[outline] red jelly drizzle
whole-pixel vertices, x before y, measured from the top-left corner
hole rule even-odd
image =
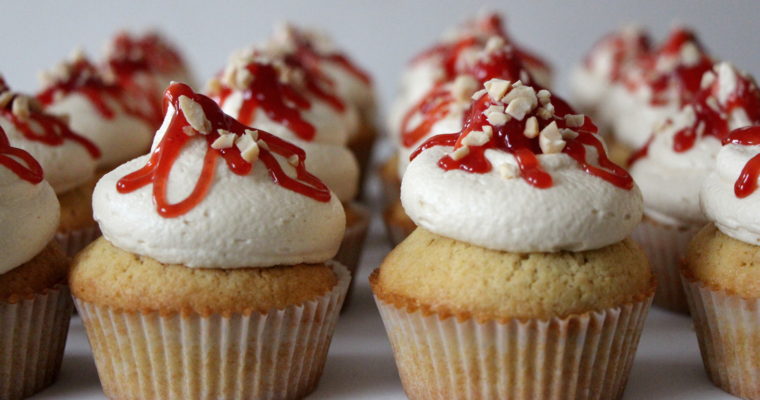
[[[40,183],[43,179],[43,170],[39,163],[27,152],[21,149],[12,147],[8,139],[4,130],[0,126],[0,165],[4,166],[16,174],[19,178],[34,184]]]
[[[401,125],[401,136],[403,146],[410,147],[426,136],[435,124],[449,114],[451,104],[454,100],[446,83],[452,82],[440,81],[434,87],[404,114]],[[498,78],[515,82],[523,75],[527,73],[517,55],[508,49],[501,50],[488,54],[481,58],[468,70],[462,72],[473,76],[481,85],[492,78]],[[410,126],[410,122],[415,115],[419,115],[423,121],[414,127]]]
[[[71,64],[71,72],[65,80],[59,80],[44,89],[36,98],[43,104],[47,106],[55,102],[57,93],[66,94],[76,92],[85,96],[104,118],[111,119],[115,117],[114,111],[106,100],[111,100],[117,104],[128,114],[143,120],[151,126],[161,122],[151,113],[141,111],[128,102],[125,91],[118,85],[105,82],[96,68],[87,59],[80,59]]]
[[[371,79],[368,73],[359,67],[346,56],[338,52],[326,53],[320,52],[316,50],[308,37],[294,27],[290,27],[290,33],[296,48],[296,57],[303,61],[306,65],[315,70],[320,70],[319,66],[321,62],[326,61],[334,63],[363,82],[368,85],[372,84]]]
[[[66,140],[70,140],[79,144],[84,147],[93,158],[99,158],[101,153],[97,146],[92,142],[86,138],[79,135],[72,131],[65,122],[56,116],[35,110],[30,108],[30,115],[26,118],[22,119],[16,116],[12,111],[12,105],[15,98],[3,108],[0,108],[0,114],[14,124],[14,125],[27,139],[43,143],[50,146],[55,146],[62,145]],[[0,92],[9,90],[4,80],[0,77]]]
[[[238,175],[247,175],[252,171],[253,165],[244,160],[236,146],[219,150],[211,148],[211,144],[219,137],[218,130],[223,129],[241,136],[251,128],[224,114],[216,103],[210,98],[193,92],[189,86],[179,83],[174,83],[166,90],[163,107],[166,112],[170,103],[175,110],[170,123],[161,141],[153,152],[144,167],[124,177],[117,182],[117,190],[121,193],[128,193],[153,183],[153,196],[159,215],[168,218],[176,217],[187,213],[204,199],[210,188],[214,177],[215,167],[219,157],[223,158],[232,172]],[[317,178],[307,171],[304,164],[305,152],[296,146],[264,131],[258,130],[258,136],[269,148],[260,148],[259,158],[267,169],[271,178],[276,184],[321,202],[328,202],[331,197],[330,190]],[[200,175],[193,190],[185,199],[173,204],[169,203],[166,196],[166,189],[171,171],[184,146],[191,140],[203,140],[207,141],[208,146]],[[183,131],[190,126],[179,106],[180,96],[186,96],[200,104],[213,129],[208,135],[189,136]],[[298,159],[295,179],[287,175],[276,158],[275,154],[287,159],[295,155]]]
[[[744,198],[756,191],[758,184],[758,178],[760,178],[760,154],[752,157],[743,168],[734,186],[734,192],[737,198]],[[755,146],[760,145],[760,126],[751,126],[733,130],[722,142],[724,145],[729,143],[747,146]]]
[[[611,51],[611,57],[612,61],[610,71],[609,79],[613,82],[619,81],[622,77],[623,72],[628,65],[638,63],[651,52],[651,38],[644,33],[639,33],[633,38],[628,38],[624,32],[616,32],[608,35],[603,38],[594,46],[592,50],[586,57],[584,62],[587,67],[591,66],[592,60],[595,53]]]
[[[255,111],[260,108],[269,118],[289,128],[299,137],[308,141],[312,140],[316,133],[315,127],[309,122],[302,118],[299,108],[308,110],[312,105],[303,95],[290,85],[280,81],[277,71],[273,65],[253,62],[245,67],[253,77],[248,88],[243,94],[243,102],[236,118],[245,125],[251,125],[255,123]],[[233,90],[228,87],[224,87],[219,95],[218,103],[223,106]]]
[[[460,133],[447,134],[434,136],[421,145],[412,155],[411,160],[426,149],[435,146],[448,146],[461,147],[463,138],[473,130],[482,130],[487,124],[493,128],[493,135],[490,141],[482,146],[469,146],[469,153],[459,160],[455,160],[448,155],[441,158],[438,163],[441,168],[448,171],[458,169],[473,173],[485,173],[491,171],[492,166],[485,156],[485,150],[490,149],[500,150],[513,154],[516,160],[523,179],[530,184],[538,188],[550,188],[553,184],[552,176],[543,170],[536,155],[541,153],[538,137],[531,139],[524,135],[525,123],[531,115],[527,115],[523,120],[512,119],[504,125],[496,127],[489,124],[482,112],[493,103],[486,94],[473,103]],[[597,128],[587,116],[582,126],[574,129],[580,134],[575,138],[566,140],[566,145],[563,151],[579,163],[585,172],[605,180],[614,185],[624,189],[631,189],[634,181],[626,171],[609,160],[600,141],[596,136]],[[555,121],[559,129],[566,128],[564,114],[557,113],[549,120],[538,118],[539,130]],[[586,146],[594,147],[597,151],[599,167],[590,164],[587,160]],[[563,108],[572,111],[563,101]]]

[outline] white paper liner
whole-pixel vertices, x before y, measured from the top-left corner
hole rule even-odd
[[[335,325],[351,278],[347,269],[336,262],[330,262],[339,280],[336,286],[321,298],[267,313],[220,315],[168,315],[121,312],[110,308],[74,299],[85,326],[105,395],[113,399],[295,399],[304,397],[316,388],[324,366]]]
[[[62,361],[73,306],[68,288],[64,285],[58,285],[31,298],[14,303],[0,302],[0,400],[16,400],[31,396],[52,384],[56,378]]]
[[[683,284],[691,311],[703,361],[706,372],[715,385],[734,395],[745,399],[760,400],[760,299],[748,299],[710,288],[700,282],[683,276]]]
[[[369,227],[371,216],[370,212],[366,207],[356,204],[351,204],[350,206],[354,212],[360,216],[360,220],[347,228],[337,254],[333,258],[348,269],[353,279],[356,274],[363,251],[365,241]],[[356,280],[352,279],[344,304],[344,308],[349,304],[355,281]]]
[[[454,317],[444,319],[436,314],[425,315],[419,310],[412,312],[398,308],[375,297],[393,349],[396,362],[406,394],[411,400],[457,399],[618,399],[623,394],[645,319],[652,299],[652,295],[646,300],[602,311],[546,320],[514,320],[504,323],[494,321],[482,323],[472,320],[459,321]]]
[[[681,282],[680,271],[681,264],[686,254],[690,241],[703,226],[684,228],[671,227],[655,223],[644,219],[632,233],[632,238],[641,245],[651,264],[657,280],[657,286],[654,301],[655,305],[669,310],[681,313],[689,313],[688,306]]]
[[[93,226],[65,233],[56,233],[55,239],[59,244],[66,255],[70,257],[74,256],[92,242],[98,238],[101,234],[99,227],[97,224],[93,225]]]

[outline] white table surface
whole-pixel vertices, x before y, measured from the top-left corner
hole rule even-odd
[[[389,345],[381,320],[371,296],[367,278],[389,250],[380,221],[376,218],[372,224],[351,305],[339,321],[320,386],[308,399],[405,399]],[[624,398],[628,400],[678,399],[703,400],[736,399],[711,384],[702,368],[696,337],[689,318],[653,308],[648,317]],[[88,400],[105,399],[100,387],[96,370],[80,319],[76,316],[72,321],[68,343],[60,376],[56,384],[31,399],[38,400]]]

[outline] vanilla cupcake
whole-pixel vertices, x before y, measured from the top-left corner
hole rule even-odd
[[[579,114],[556,115],[552,110],[553,99],[549,92],[494,78],[476,95],[461,132],[435,136],[419,147],[404,176],[400,193],[405,210],[419,227],[387,256],[370,280],[394,353],[406,394],[411,399],[490,398],[618,398],[622,395],[654,289],[654,280],[645,255],[633,241],[627,238],[642,216],[641,195],[629,174],[609,160],[590,120]]]
[[[110,80],[85,58],[84,53],[78,52],[69,60],[65,61],[43,75],[45,86],[37,96],[48,112],[66,118],[71,129],[95,143],[101,152],[97,167],[99,172],[104,173],[126,161],[147,153],[155,130],[160,124],[149,104],[131,95],[114,81]]]
[[[721,63],[702,77],[702,88],[694,95],[695,99],[660,125],[647,145],[634,156],[631,166],[631,173],[644,193],[645,219],[634,233],[634,237],[643,247],[651,261],[659,283],[654,303],[674,311],[687,312],[687,304],[682,289],[678,270],[689,242],[693,236],[707,221],[699,206],[699,190],[705,177],[714,169],[716,156],[721,147],[721,141],[732,129],[760,123],[760,93],[752,78],[737,70],[728,63]]]
[[[645,145],[652,132],[662,120],[671,116],[683,106],[692,101],[699,90],[702,75],[713,67],[714,62],[704,49],[693,32],[683,28],[676,28],[658,48],[638,59],[637,65],[625,69],[621,80],[611,88],[606,102],[604,115],[611,120],[614,145],[621,147],[615,151],[622,155],[628,155]]]
[[[104,234],[75,258],[69,278],[75,303],[83,320],[106,396],[115,398],[203,399],[302,398],[316,387],[325,362],[335,323],[350,281],[348,269],[332,260],[344,235],[345,215],[337,197],[305,168],[303,150],[271,134],[250,128],[223,113],[212,99],[193,92],[187,85],[176,83],[166,90],[167,115],[153,142],[152,153],[127,162],[104,176],[97,184],[93,200],[94,215]]]
[[[0,399],[15,400],[31,396],[52,384],[56,378],[61,365],[72,308],[71,301],[66,283],[68,264],[66,257],[53,239],[59,224],[60,209],[54,190],[43,178],[42,166],[27,152],[11,146],[2,128],[0,128],[0,254],[0,363]]]
[[[315,74],[286,53],[271,54],[258,51],[242,51],[233,55],[220,78],[211,80],[208,93],[220,104],[223,111],[244,124],[269,132],[292,142],[304,150],[306,154],[306,167],[332,190],[344,206],[347,217],[346,233],[340,249],[335,259],[347,267],[354,274],[358,266],[370,220],[369,211],[355,201],[359,190],[360,168],[355,156],[346,145],[355,121],[355,109],[348,103],[344,103],[338,94],[323,88],[328,87],[320,74]]]
[[[42,107],[37,100],[10,90],[0,77],[0,126],[5,132],[12,145],[30,153],[41,165],[47,181],[54,189],[60,204],[60,223],[56,238],[66,254],[72,255],[100,235],[92,216],[91,195],[94,184],[95,167],[101,152],[94,143],[70,129],[65,120],[43,111]]]
[[[760,232],[758,213],[760,207],[760,195],[756,192],[760,168],[760,126],[737,129],[723,140],[724,145],[718,153],[716,167],[705,179],[700,194],[702,208],[711,223],[698,232],[691,243],[682,270],[683,283],[699,341],[701,353],[708,376],[717,386],[738,397],[755,400],[760,399],[760,300]]]

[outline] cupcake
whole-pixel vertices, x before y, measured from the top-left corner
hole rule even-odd
[[[487,81],[493,78],[498,78],[529,85],[533,83],[533,79],[520,61],[519,55],[499,36],[492,36],[470,56],[466,66],[462,66],[456,76],[448,81],[439,81],[416,103],[407,110],[402,119],[399,130],[399,141],[395,182],[391,183],[386,191],[391,203],[384,215],[387,228],[393,244],[397,244],[414,230],[415,225],[403,212],[398,192],[402,176],[406,170],[411,155],[417,147],[431,137],[436,135],[461,131],[465,113],[470,106],[473,94]]]
[[[715,159],[721,146],[721,141],[732,129],[760,123],[760,91],[751,78],[727,63],[721,63],[703,76],[701,89],[694,95],[695,99],[662,123],[654,133],[648,144],[635,154],[630,169],[633,176],[644,194],[645,218],[634,233],[634,237],[643,247],[651,261],[659,281],[655,304],[674,311],[687,312],[688,308],[681,284],[678,270],[689,242],[693,236],[707,221],[699,206],[699,190],[705,177],[714,169]]]
[[[716,168],[705,179],[700,194],[702,207],[710,223],[698,232],[689,246],[686,259],[682,269],[683,283],[699,341],[703,362],[709,378],[722,389],[738,397],[754,400],[760,399],[760,286],[760,265],[756,262],[760,257],[760,222],[757,211],[760,206],[760,194],[756,192],[760,166],[760,126],[737,129],[723,140],[724,144],[717,156]]]
[[[103,69],[108,76],[114,78],[118,84],[132,96],[145,104],[149,104],[153,116],[159,125],[163,117],[162,106],[161,102],[163,97],[164,88],[172,81],[193,83],[192,75],[179,50],[157,32],[147,32],[141,35],[137,35],[126,32],[118,32],[107,45]],[[158,125],[151,127],[157,129]]]
[[[0,126],[5,132],[12,145],[30,153],[41,165],[47,181],[53,188],[60,204],[60,225],[55,236],[65,253],[72,255],[100,235],[92,216],[91,197],[97,160],[101,152],[94,143],[70,129],[65,120],[43,111],[42,107],[36,99],[11,91],[0,77]]]
[[[332,88],[336,95],[346,103],[358,110],[359,120],[356,128],[349,131],[348,146],[357,158],[361,169],[360,190],[365,182],[374,144],[377,138],[377,112],[376,95],[370,75],[343,52],[337,46],[323,31],[303,29],[289,23],[285,23],[278,26],[266,45],[274,53],[285,51],[296,59],[314,75],[323,77],[322,87]]]
[[[2,256],[0,264],[0,399],[15,400],[28,397],[51,385],[56,378],[61,365],[72,308],[72,304],[66,284],[67,260],[54,238],[59,225],[60,209],[54,190],[43,178],[42,166],[26,151],[11,146],[4,130],[0,127],[0,249]]]
[[[644,253],[628,236],[642,216],[642,196],[627,172],[608,159],[591,120],[579,114],[558,115],[552,111],[553,97],[532,87],[495,79],[476,95],[461,132],[435,136],[419,147],[403,178],[401,196],[405,210],[419,227],[390,253],[369,279],[391,343],[405,392],[412,399],[489,398],[500,399],[569,398],[618,398],[622,395],[654,289],[654,279]]]
[[[658,48],[639,58],[635,66],[625,69],[621,81],[613,86],[606,101],[606,115],[611,118],[613,147],[619,147],[616,152],[624,156],[630,154],[644,145],[653,131],[662,120],[673,115],[683,106],[692,101],[700,88],[701,79],[704,73],[712,69],[714,61],[707,53],[692,31],[682,28],[676,28]]]
[[[354,274],[358,266],[370,219],[369,211],[355,201],[359,187],[360,167],[353,153],[346,146],[354,119],[348,115],[356,110],[337,94],[324,88],[329,87],[325,82],[323,75],[313,73],[289,53],[268,54],[257,51],[245,51],[234,54],[219,80],[214,78],[209,85],[209,94],[220,104],[223,111],[244,124],[269,132],[294,143],[306,152],[306,168],[327,185],[334,193],[344,206],[347,218],[346,233],[338,253],[335,258]]]
[[[292,399],[304,397],[318,385],[338,314],[350,281],[348,269],[333,260],[344,234],[345,216],[338,198],[305,168],[303,150],[271,134],[245,126],[222,112],[212,99],[193,92],[186,84],[174,83],[165,91],[166,117],[154,140],[151,154],[133,159],[105,175],[97,184],[93,198],[94,214],[104,235],[75,257],[69,279],[74,300],[87,332],[105,394],[110,398],[208,399]]]
[[[126,161],[147,153],[150,147],[155,129],[160,125],[149,103],[131,95],[115,81],[110,80],[90,62],[81,52],[77,52],[70,60],[62,63],[43,75],[45,86],[36,97],[50,113],[65,117],[68,121],[70,128],[95,143],[101,152],[97,167],[99,172],[105,173]]]

